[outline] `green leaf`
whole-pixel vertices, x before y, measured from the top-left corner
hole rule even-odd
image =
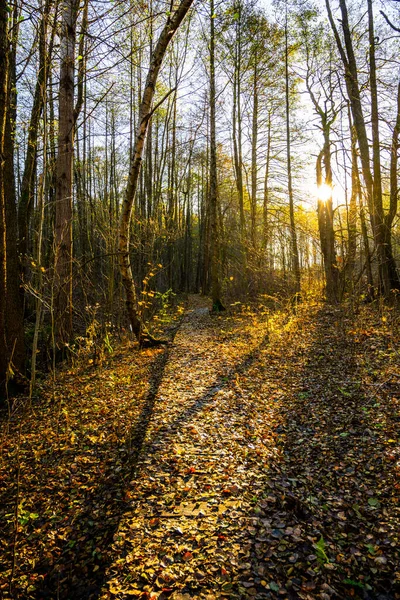
[[[321,537],[318,542],[316,542],[313,546],[316,552],[317,559],[320,564],[324,564],[329,562],[329,559],[325,551],[325,542],[322,536]]]
[[[351,397],[352,394],[351,393],[346,391],[339,387],[338,389],[342,394],[343,396],[347,397]]]
[[[358,587],[362,589],[364,589],[364,585],[362,583],[355,581],[351,579],[345,579],[344,578],[343,583],[346,584]]]
[[[369,498],[368,500],[368,504],[372,507],[379,507],[380,505],[380,503],[378,499],[374,498]]]
[[[272,581],[272,582],[269,583],[269,587],[272,591],[279,592],[280,588],[280,586],[276,583]]]

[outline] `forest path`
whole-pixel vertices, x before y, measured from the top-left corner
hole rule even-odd
[[[199,598],[341,600],[347,597],[366,600],[392,600],[400,598],[399,433],[399,318],[390,310],[369,310],[356,315],[319,304],[301,304],[296,311],[238,304],[222,315],[209,315],[207,299],[193,295],[170,347],[139,351],[128,344],[118,349],[101,365],[78,363],[59,374],[53,391],[47,381],[39,401],[17,409],[3,425],[0,476],[2,483],[0,543],[0,591],[3,598],[82,600],[128,599],[188,600]],[[13,514],[18,503],[18,531]]]
[[[397,429],[393,406],[382,407],[373,388],[362,389],[362,355],[349,332],[353,325],[340,309],[301,307],[297,315],[284,312],[211,316],[203,299],[191,297],[191,305],[178,332],[158,390],[153,418],[149,422],[137,470],[128,492],[131,509],[126,512],[115,537],[114,550],[117,560],[107,573],[109,581],[102,598],[135,596],[139,597],[185,599],[196,598],[338,598],[351,597],[388,599],[400,597],[394,590],[399,581],[398,515],[396,511],[395,470],[390,453]],[[391,345],[390,335],[379,343]]]

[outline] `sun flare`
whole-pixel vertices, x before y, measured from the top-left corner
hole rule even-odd
[[[328,185],[324,183],[324,184],[319,185],[317,188],[317,198],[325,202],[329,200],[332,196],[333,191],[331,186]]]

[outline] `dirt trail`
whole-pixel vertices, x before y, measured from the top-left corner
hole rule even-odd
[[[277,313],[273,319],[265,315],[253,320],[210,317],[207,307],[195,299],[177,335],[157,395],[154,415],[147,431],[136,474],[128,492],[132,509],[125,514],[115,537],[114,552],[120,557],[108,572],[108,591],[102,598],[138,596],[145,590],[150,598],[320,598],[325,599],[351,597],[388,599],[400,597],[396,590],[398,558],[395,499],[390,488],[394,481],[393,463],[383,461],[387,438],[395,433],[368,430],[376,399],[363,394],[354,344],[349,341],[348,326],[340,311],[305,309],[296,317]],[[381,465],[381,474],[376,474],[376,460]],[[387,427],[391,406],[384,417]]]
[[[132,583],[122,593],[132,593],[136,581],[143,583],[143,578],[155,583],[148,586],[149,590],[165,590],[165,597],[175,588],[185,587],[201,597],[217,597],[219,592],[233,592],[233,587],[228,570],[242,562],[248,551],[243,545],[243,529],[251,526],[255,492],[262,489],[265,472],[263,465],[277,451],[266,439],[256,447],[257,426],[254,422],[254,409],[259,399],[244,398],[240,383],[250,365],[257,360],[269,337],[269,324],[266,319],[256,332],[244,338],[236,324],[223,316],[222,321],[210,315],[204,300],[194,297],[174,342],[157,395],[154,416],[149,425],[134,479],[128,492],[133,510],[126,514],[119,528],[115,549],[118,554],[129,552],[124,571],[134,573]],[[119,584],[114,580],[110,587],[116,594]]]
[[[372,312],[350,316],[342,310],[316,305],[301,305],[296,312],[243,306],[218,316],[210,316],[206,299],[194,295],[169,348],[139,351],[126,345],[101,366],[85,365],[69,368],[58,379],[55,391],[25,412],[15,413],[4,429],[0,477],[5,487],[0,506],[4,524],[0,529],[0,591],[3,598],[49,598],[95,600],[136,598],[166,600],[214,599],[331,600],[396,600],[400,598],[399,431],[399,332],[395,314]],[[19,503],[19,525],[15,539],[15,500]]]

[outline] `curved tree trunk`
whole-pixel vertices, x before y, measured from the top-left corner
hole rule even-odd
[[[150,119],[155,108],[152,112],[152,106],[158,74],[166,51],[171,40],[192,5],[193,0],[183,0],[173,15],[169,17],[165,26],[160,35],[151,57],[149,69],[139,111],[139,117],[134,146],[132,151],[130,169],[127,187],[121,213],[119,236],[119,265],[126,296],[126,305],[133,332],[141,346],[158,344],[160,340],[154,339],[145,328],[138,312],[136,292],[129,256],[129,240],[131,217],[139,180],[144,146]]]

